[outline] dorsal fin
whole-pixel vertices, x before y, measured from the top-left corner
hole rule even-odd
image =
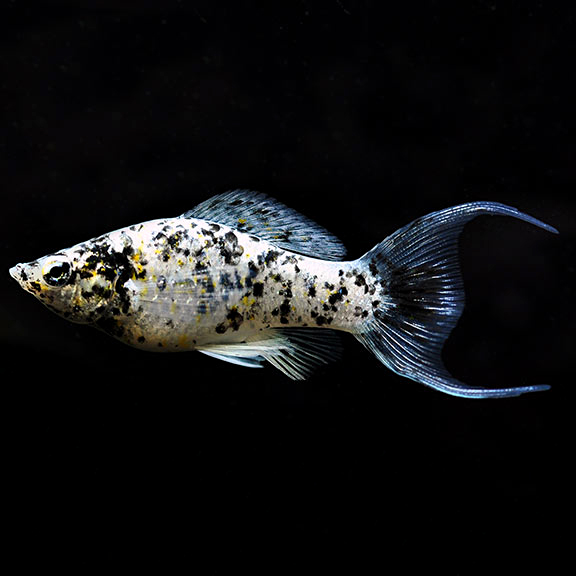
[[[202,219],[225,225],[242,232],[252,234],[281,248],[312,257],[338,261],[344,258],[346,250],[340,240],[318,224],[278,201],[262,193],[246,190],[234,190],[213,197],[201,203],[191,210],[182,215],[182,217]]]

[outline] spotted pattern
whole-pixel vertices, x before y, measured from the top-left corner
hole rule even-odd
[[[61,252],[71,260],[73,271],[68,292],[48,290],[35,275],[25,270],[27,288],[53,310],[73,321],[93,324],[110,335],[136,347],[161,351],[192,349],[213,342],[242,342],[263,330],[278,327],[321,327],[352,331],[373,314],[381,299],[384,288],[379,283],[376,267],[362,265],[360,261],[340,262],[316,259],[283,249],[251,233],[213,222],[187,217],[151,221],[133,226],[94,239]]]

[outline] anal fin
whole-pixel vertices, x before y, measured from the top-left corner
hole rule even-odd
[[[262,363],[265,359],[257,353],[252,354],[253,352],[246,349],[242,349],[241,345],[235,344],[231,345],[224,345],[216,347],[213,351],[210,347],[199,349],[199,351],[208,356],[241,366],[253,368],[261,368],[263,367]]]
[[[219,359],[239,365],[249,367],[261,367],[262,361],[267,361],[293,380],[305,380],[316,366],[327,363],[338,358],[340,349],[339,340],[337,334],[330,330],[321,329],[269,329],[256,334],[242,342],[234,343],[210,344],[197,348],[200,352]]]

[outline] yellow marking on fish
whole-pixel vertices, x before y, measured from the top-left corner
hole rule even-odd
[[[136,277],[141,274],[144,270],[144,268],[141,264],[137,263],[135,267],[135,272],[133,272],[132,277],[133,280],[138,278]]]
[[[247,220],[244,218],[239,218],[238,221],[239,224],[245,224]]]
[[[188,342],[188,334],[186,333],[182,334],[178,337],[178,345],[183,348],[187,346]]]
[[[250,307],[254,305],[256,301],[255,298],[249,298],[248,296],[244,296],[242,300],[242,302],[245,306]]]

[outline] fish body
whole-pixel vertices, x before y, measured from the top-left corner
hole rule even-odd
[[[546,388],[542,386],[499,389],[472,388],[454,379],[444,367],[440,358],[442,346],[460,316],[464,302],[457,255],[457,238],[465,223],[479,214],[503,214],[519,218],[554,232],[549,226],[510,207],[494,203],[471,203],[428,215],[399,230],[359,259],[344,260],[345,250],[340,241],[323,228],[268,196],[250,191],[234,191],[213,197],[180,217],[154,220],[118,230],[29,263],[16,265],[9,273],[25,288],[56,313],[73,322],[91,324],[131,346],[156,352],[196,350],[240,365],[256,367],[266,360],[295,380],[305,378],[316,364],[328,362],[338,350],[333,331],[351,332],[387,366],[402,375],[454,395],[472,397],[508,396]]]

